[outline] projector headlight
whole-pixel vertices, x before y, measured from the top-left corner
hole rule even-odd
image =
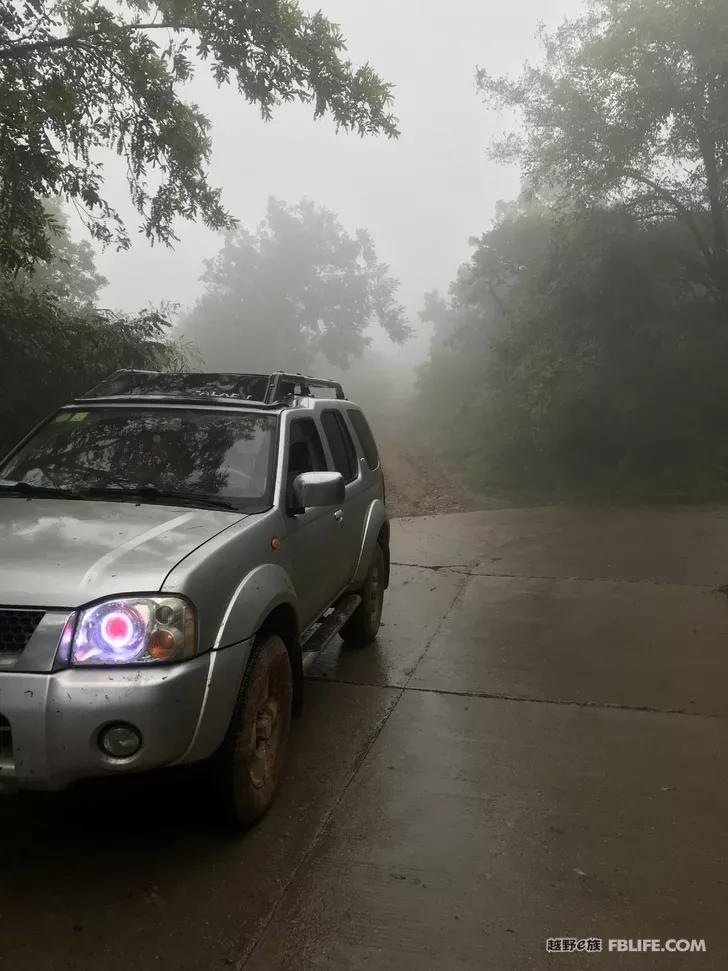
[[[194,608],[185,600],[179,597],[162,596],[158,597],[128,597],[104,601],[80,612],[78,616],[70,652],[70,664],[75,665],[115,665],[178,661],[194,656],[196,652],[196,622]]]

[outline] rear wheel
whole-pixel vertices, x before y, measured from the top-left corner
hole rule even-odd
[[[239,828],[247,828],[260,818],[272,803],[283,768],[290,729],[293,681],[289,655],[283,640],[275,635],[266,635],[254,646],[227,734],[211,765],[218,802],[225,821]]]
[[[359,645],[365,645],[371,643],[375,638],[380,627],[383,604],[385,577],[385,562],[382,547],[377,543],[366,579],[362,587],[358,592],[363,600],[357,609],[341,630],[341,637],[348,643]]]

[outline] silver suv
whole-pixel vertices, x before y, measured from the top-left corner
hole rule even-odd
[[[374,439],[362,411],[346,399],[339,384],[296,375],[172,374],[122,370],[42,423],[0,463],[0,787],[57,789],[83,778],[200,762],[223,813],[237,825],[248,826],[270,806],[282,769],[292,712],[301,707],[304,670],[337,632],[348,642],[367,645],[377,634],[389,572],[389,532],[382,474]]]

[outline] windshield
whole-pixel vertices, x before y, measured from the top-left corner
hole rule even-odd
[[[0,468],[0,479],[29,486],[77,493],[92,492],[122,498],[125,493],[140,492],[142,501],[178,497],[186,501],[217,501],[250,511],[269,508],[277,415],[234,413],[201,409],[100,407],[81,410],[62,410]]]

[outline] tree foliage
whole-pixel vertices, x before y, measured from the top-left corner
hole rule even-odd
[[[49,200],[43,204],[55,226],[52,255],[49,261],[36,264],[31,271],[19,270],[14,279],[21,288],[36,294],[52,294],[54,301],[71,313],[94,307],[98,300],[100,290],[109,282],[96,271],[93,248],[87,240],[77,241],[70,237],[66,218],[58,200]]]
[[[447,301],[431,296],[424,317],[436,327],[431,357],[420,373],[421,407],[436,442],[481,485],[541,496],[596,494],[608,499],[622,496],[723,497],[728,490],[728,334],[718,307],[702,285],[691,285],[675,270],[674,249],[692,244],[684,226],[676,220],[645,227],[623,210],[589,209],[564,219],[545,209],[515,207],[477,242],[471,262],[462,269]]]
[[[725,240],[728,199],[728,27],[724,0],[592,0],[586,14],[544,37],[544,62],[525,67],[520,79],[494,78],[480,71],[477,80],[489,104],[519,110],[524,128],[494,146],[496,158],[522,163],[525,189],[520,202],[502,210],[493,228],[476,241],[472,260],[461,270],[447,300],[431,295],[423,316],[435,327],[431,357],[420,373],[423,416],[436,441],[483,486],[513,490],[528,497],[725,498],[728,493],[728,247]]]
[[[0,455],[50,411],[88,389],[113,370],[127,367],[185,369],[193,358],[190,348],[182,342],[169,339],[170,322],[168,308],[148,309],[131,316],[97,308],[98,290],[105,282],[96,272],[88,244],[73,242],[64,229],[58,237],[56,255],[36,274],[0,275],[0,387]],[[65,221],[57,208],[55,216],[60,226]]]
[[[339,127],[361,133],[397,134],[390,110],[391,90],[368,65],[355,69],[347,58],[341,30],[319,13],[306,15],[295,0],[259,0],[255,4],[222,0],[121,0],[117,3],[77,0],[0,0],[0,268],[13,272],[51,257],[54,221],[42,204],[45,198],[59,195],[75,204],[95,239],[128,247],[130,234],[105,196],[103,167],[97,156],[100,149],[114,149],[125,162],[130,195],[148,238],[168,243],[174,240],[174,218],[201,219],[212,228],[232,227],[233,221],[222,204],[220,191],[209,185],[206,171],[211,149],[209,123],[197,106],[183,102],[180,89],[192,76],[196,60],[207,63],[218,85],[231,84],[268,119],[280,102],[299,101],[312,104],[316,118],[328,113]]]
[[[480,70],[477,81],[489,104],[520,111],[526,132],[522,137],[513,134],[496,146],[496,155],[505,160],[520,160],[529,184],[556,192],[571,205],[602,206],[623,203],[635,217],[648,222],[667,218],[681,220],[696,246],[692,258],[705,283],[722,301],[728,314],[728,233],[725,226],[728,201],[728,22],[725,0],[592,0],[587,15],[564,23],[556,33],[543,35],[545,59],[540,66],[526,66],[520,79],[495,78]]]
[[[229,236],[217,257],[207,262],[203,280],[207,289],[181,328],[199,348],[208,366],[224,370],[247,371],[282,369],[306,370],[318,354],[334,365],[345,366],[369,344],[368,329],[374,324],[380,325],[393,341],[402,342],[410,333],[402,308],[394,299],[398,284],[388,273],[388,266],[378,261],[371,237],[362,229],[349,236],[333,213],[306,200],[292,207],[271,198],[265,220],[254,233],[241,229]]]

